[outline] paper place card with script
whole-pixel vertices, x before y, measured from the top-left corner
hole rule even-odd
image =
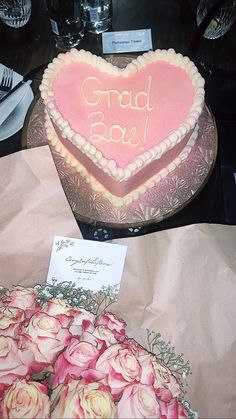
[[[71,238],[59,236],[55,236],[54,239],[47,278],[47,282],[52,283],[54,279],[58,282],[70,281],[81,287],[94,291],[98,291],[104,286],[111,286],[115,285],[119,287],[121,280],[126,254],[127,246],[121,245]]]
[[[135,52],[148,51],[153,49],[152,42],[151,29],[142,29],[140,30],[118,31],[110,32],[106,32],[102,33],[102,39],[103,53],[106,54],[116,53],[131,52]]]

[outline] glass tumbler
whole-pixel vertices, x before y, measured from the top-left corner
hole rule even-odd
[[[110,27],[112,20],[112,0],[83,0],[82,13],[82,18],[84,22],[86,30],[90,32],[98,34],[106,31]]]
[[[31,13],[31,0],[0,0],[0,18],[6,25],[11,26],[9,27],[19,28],[25,25],[29,20]]]
[[[203,36],[208,39],[215,39],[220,37],[226,33],[230,29],[234,22],[236,17],[236,0],[224,0],[218,8],[214,17],[211,21],[206,30]],[[200,0],[198,5],[197,12],[197,25],[199,26],[203,19],[206,15],[210,9],[212,7],[216,4],[216,0]]]
[[[55,42],[57,48],[62,51],[66,51],[78,45],[81,41],[84,35],[84,24],[81,18],[81,0],[47,0],[50,22]]]

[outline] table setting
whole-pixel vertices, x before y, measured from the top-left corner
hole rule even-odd
[[[18,417],[51,418],[103,417],[138,418],[236,418],[235,378],[235,322],[236,166],[234,141],[236,109],[236,54],[236,2],[228,0],[162,0],[119,2],[115,0],[70,0],[67,4],[46,0],[2,0],[0,4],[0,143],[0,312],[0,348],[8,347],[0,372],[0,417],[12,418],[19,408]],[[96,184],[99,175],[108,186],[107,177],[129,179],[130,171],[115,171],[116,150],[125,155],[127,131],[121,126],[127,119],[141,119],[141,113],[148,112],[144,132],[142,163],[150,158],[144,146],[155,103],[150,91],[156,83],[154,70],[144,83],[146,59],[156,66],[158,54],[166,66],[173,62],[184,71],[190,61],[198,73],[192,80],[198,98],[194,116],[189,135],[185,123],[186,148],[180,149],[181,140],[174,146],[186,157],[168,161],[170,141],[166,142],[167,164],[157,182],[138,193],[129,192],[127,200],[120,194],[117,201]],[[90,154],[77,132],[78,115],[89,111],[90,133],[99,127],[104,131],[106,117],[111,126],[109,158],[99,165],[101,139],[94,142]],[[68,76],[73,82],[71,87],[65,78],[56,76],[69,65],[78,67],[76,78],[85,77],[82,86],[82,100],[75,101],[78,92],[72,69]],[[130,85],[110,85],[109,76],[130,75]],[[144,75],[134,85],[138,93],[132,97],[132,73],[136,65]],[[64,87],[72,98],[64,116],[60,94]],[[155,124],[171,117],[164,113],[165,102],[161,97]],[[172,82],[167,69],[163,77],[163,86]],[[103,102],[115,109],[114,114],[106,112]],[[88,78],[96,86],[91,92],[87,87]],[[204,79],[205,99],[200,103],[203,83]],[[54,113],[54,99],[58,104],[59,114]],[[116,149],[117,134],[122,144]],[[110,75],[101,77],[101,68]],[[92,120],[94,115],[101,117],[101,121]],[[80,156],[86,165],[81,169]],[[92,171],[91,181],[86,164]]]
[[[5,97],[4,93],[8,92],[3,90],[5,86],[5,90],[11,82],[7,79],[1,90],[1,84],[0,87],[0,91],[4,92],[0,101],[0,114],[1,112],[0,123],[1,126],[0,131],[0,136],[2,141],[8,138],[13,135],[20,130],[23,126],[26,114],[34,96],[31,88],[30,87],[30,80],[24,85],[18,87],[16,91],[11,93],[10,97]],[[11,91],[21,82],[22,78],[18,73],[14,72],[8,76],[12,78]],[[4,70],[13,71],[1,65],[0,68],[0,79],[3,79],[4,84]]]

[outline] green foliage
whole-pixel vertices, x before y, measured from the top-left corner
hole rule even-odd
[[[102,287],[100,291],[94,292],[90,290],[87,290],[81,287],[77,287],[74,283],[66,281],[59,283],[54,279],[52,284],[38,285],[34,287],[38,294],[39,302],[43,303],[53,298],[62,299],[67,301],[70,306],[86,309],[96,315],[102,314],[111,304],[117,300],[118,291],[118,287],[116,285],[112,286]]]
[[[189,362],[183,359],[183,352],[179,355],[175,355],[175,347],[171,347],[170,342],[164,342],[161,338],[161,333],[156,333],[147,329],[147,338],[148,342],[149,350],[165,363],[165,365],[169,368],[179,381],[183,388],[186,384],[186,378],[191,372],[191,368]]]

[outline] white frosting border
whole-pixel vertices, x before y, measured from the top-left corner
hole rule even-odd
[[[67,163],[77,171],[80,175],[86,179],[86,181],[94,192],[102,193],[104,197],[108,199],[115,207],[121,207],[125,205],[128,205],[135,201],[144,193],[153,187],[157,185],[160,180],[163,179],[185,160],[189,155],[197,140],[199,128],[198,124],[196,124],[195,128],[190,137],[185,147],[180,153],[166,168],[162,169],[157,173],[141,185],[123,197],[118,197],[112,194],[95,178],[89,173],[86,169],[66,148],[60,141],[57,135],[46,111],[45,112],[45,127],[48,140],[58,153],[64,158]]]
[[[59,129],[62,136],[70,141],[77,147],[99,167],[102,171],[110,176],[117,181],[128,179],[152,161],[158,159],[164,154],[180,142],[195,126],[202,111],[204,104],[204,80],[198,71],[194,63],[188,58],[179,53],[176,53],[173,49],[150,51],[136,58],[123,69],[121,69],[109,63],[104,59],[84,50],[79,50],[73,49],[68,52],[59,54],[48,66],[44,73],[40,87],[41,95],[47,110],[52,120]],[[114,160],[108,159],[92,144],[79,134],[73,131],[68,121],[64,119],[56,107],[53,100],[54,95],[53,90],[53,81],[57,74],[64,65],[74,62],[81,62],[90,64],[109,74],[126,77],[132,74],[152,62],[161,60],[165,61],[182,69],[184,69],[189,76],[195,89],[195,97],[188,116],[181,126],[180,126],[157,145],[141,154],[131,163],[127,165],[124,169],[118,166]]]

